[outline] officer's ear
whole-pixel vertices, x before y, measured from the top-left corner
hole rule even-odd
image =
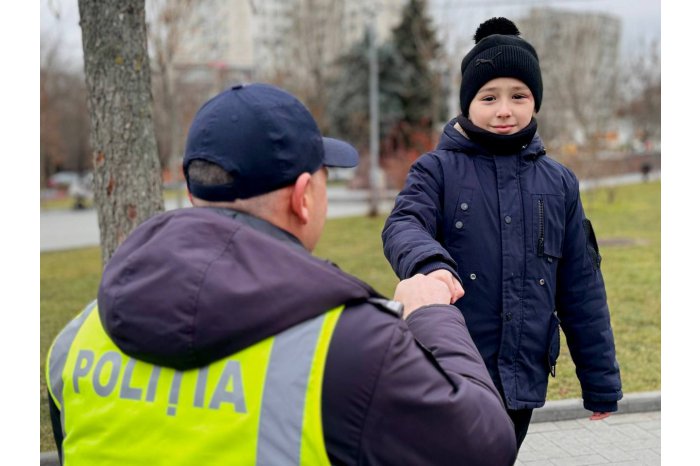
[[[291,209],[294,214],[302,224],[307,224],[310,218],[309,213],[310,190],[311,174],[306,172],[304,173],[300,174],[293,186],[291,198]]]

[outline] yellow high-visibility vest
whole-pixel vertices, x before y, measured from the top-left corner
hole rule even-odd
[[[150,364],[127,356],[109,338],[100,321],[96,303],[93,302],[61,331],[54,341],[47,357],[46,374],[50,394],[60,411],[63,434],[63,462],[65,466],[98,465],[313,465],[329,464],[323,433],[321,411],[321,395],[325,362],[332,334],[343,307],[336,308],[232,355],[197,369],[182,371]]]

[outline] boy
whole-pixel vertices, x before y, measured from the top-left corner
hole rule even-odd
[[[385,255],[401,279],[421,273],[443,280],[451,290],[453,300],[464,315],[469,330],[504,401],[515,428],[518,448],[525,438],[533,409],[544,405],[549,373],[554,377],[559,348],[559,324],[564,330],[582,389],[584,408],[595,412],[591,419],[600,419],[617,410],[622,391],[597,243],[590,221],[585,218],[574,173],[546,156],[534,116],[541,104],[543,89],[537,53],[533,47],[519,36],[518,28],[506,18],[493,18],[480,25],[474,37],[477,45],[463,58],[460,97],[461,114],[447,124],[436,150],[423,155],[414,163],[382,234]]]

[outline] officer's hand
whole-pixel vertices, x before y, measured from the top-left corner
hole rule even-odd
[[[394,296],[394,300],[401,302],[404,306],[404,320],[415,310],[422,306],[434,304],[450,304],[451,294],[447,286],[444,282],[435,279],[422,274],[418,274],[408,279],[402,281],[397,285]]]
[[[443,282],[447,285],[451,295],[451,299],[450,304],[454,303],[464,295],[464,291],[459,281],[452,273],[445,269],[440,269],[434,271],[427,274],[428,277],[434,278]]]

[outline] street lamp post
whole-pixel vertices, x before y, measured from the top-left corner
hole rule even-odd
[[[380,172],[379,163],[379,107],[378,84],[378,66],[376,36],[376,18],[375,14],[370,14],[368,27],[369,45],[369,92],[370,128],[369,135],[370,139],[369,162],[369,174],[368,178],[370,191],[369,202],[369,216],[373,217],[378,215],[379,207]]]

